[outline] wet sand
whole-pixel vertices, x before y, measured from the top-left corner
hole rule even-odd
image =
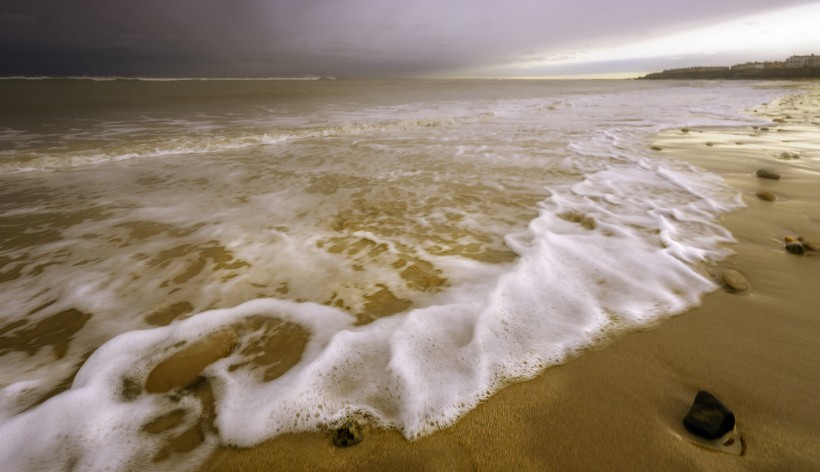
[[[729,184],[740,191],[748,208],[725,216],[724,223],[736,237],[735,255],[708,269],[717,279],[722,269],[736,268],[752,285],[745,294],[721,290],[705,297],[700,307],[640,331],[621,334],[612,341],[547,370],[533,380],[508,386],[480,405],[452,427],[410,443],[397,432],[366,428],[363,443],[344,449],[334,448],[328,434],[314,433],[281,436],[251,449],[220,448],[207,462],[202,470],[497,470],[514,467],[520,470],[714,470],[735,471],[820,470],[820,317],[817,306],[820,296],[820,251],[798,256],[785,252],[783,238],[789,236],[820,240],[820,85],[807,84],[809,93],[757,108],[759,116],[778,121],[764,129],[756,128],[668,130],[654,144],[660,153],[688,161],[723,176]],[[734,412],[745,449],[741,456],[705,449],[691,442],[681,422],[698,390],[709,390]],[[781,174],[781,180],[760,179],[754,173],[762,167]],[[776,195],[776,201],[764,201],[755,195],[764,190]]]

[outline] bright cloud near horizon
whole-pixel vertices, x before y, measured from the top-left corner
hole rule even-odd
[[[24,75],[221,76],[296,76],[312,74],[346,77],[467,76],[570,76],[623,75],[675,67],[783,59],[792,54],[820,54],[820,0],[691,0],[684,2],[665,0],[461,0],[146,0],[139,2],[120,0],[4,0],[0,7],[0,76]]]
[[[623,61],[639,61],[654,60],[667,64],[679,62],[686,58],[692,61],[701,60],[702,65],[713,65],[720,62],[709,56],[731,56],[743,61],[783,59],[792,54],[820,53],[820,3],[814,4],[740,18],[705,27],[693,29],[618,46],[594,48],[577,52],[567,51],[556,54],[549,58],[485,68],[482,72],[492,75],[523,75],[532,74],[536,71],[547,71],[558,65],[602,64]],[[627,74],[645,71],[617,71],[616,73]],[[684,62],[683,66],[691,65]]]

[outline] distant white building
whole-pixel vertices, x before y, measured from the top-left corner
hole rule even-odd
[[[788,68],[811,67],[820,67],[820,56],[813,55],[807,55],[801,56],[795,55],[790,57],[785,61]]]

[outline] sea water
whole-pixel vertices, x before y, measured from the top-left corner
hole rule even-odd
[[[107,470],[194,467],[218,445],[248,447],[283,433],[330,428],[349,418],[397,429],[410,440],[448,426],[504,384],[533,376],[623,329],[636,328],[685,311],[716,287],[705,268],[729,254],[732,235],[719,224],[721,215],[743,206],[739,196],[717,176],[663,156],[650,147],[654,135],[665,128],[761,123],[739,111],[785,94],[783,87],[731,82],[433,80],[356,81],[100,80],[78,79],[0,80],[0,357],[0,462],[5,470]],[[154,378],[165,360],[191,347],[222,352],[195,370],[196,382],[158,388]]]

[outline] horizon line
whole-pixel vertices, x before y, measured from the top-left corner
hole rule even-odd
[[[319,81],[340,80],[334,76],[316,76],[312,75],[295,77],[280,76],[252,77],[242,76],[200,77],[138,76],[98,75],[12,75],[10,76],[0,76],[0,80],[83,80],[104,82],[109,81],[153,81],[157,82],[166,81]],[[407,76],[395,76],[391,77],[377,76],[342,77],[342,80],[602,80],[633,79],[638,78],[651,72],[641,72],[577,74],[557,75],[491,76],[461,76],[451,75]]]

